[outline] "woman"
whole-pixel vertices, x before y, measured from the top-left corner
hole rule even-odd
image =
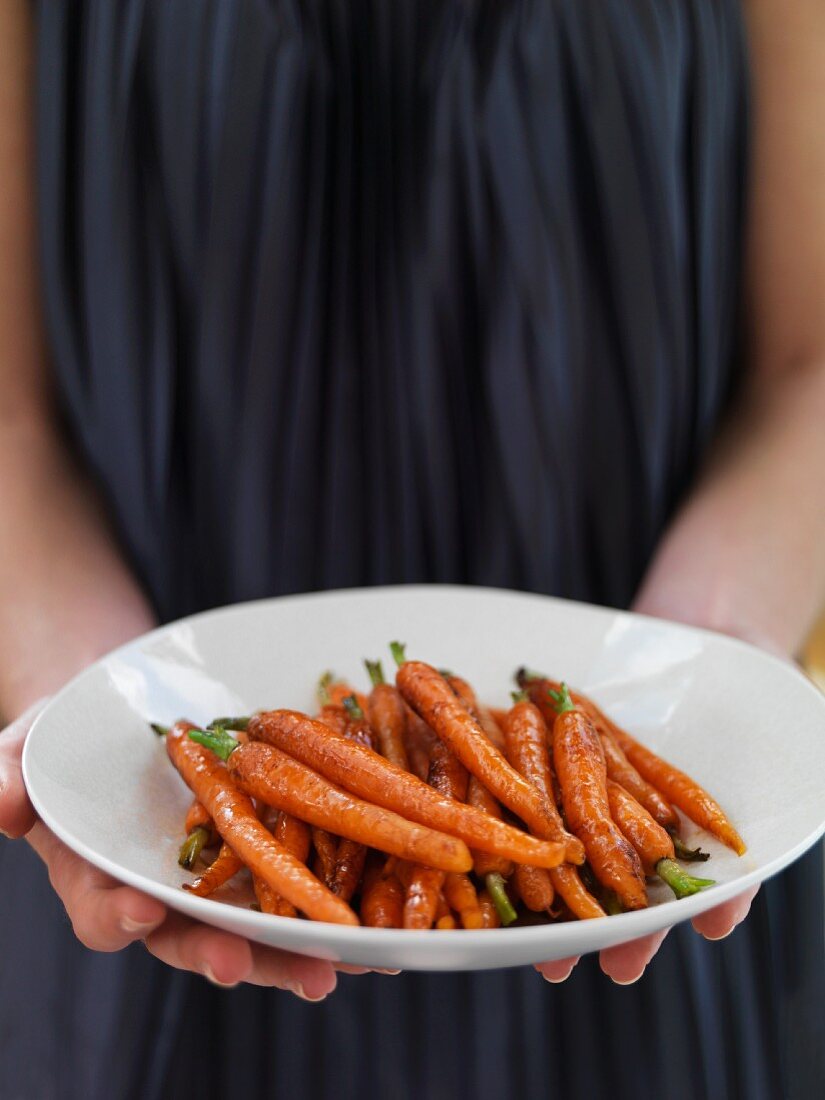
[[[824,13],[818,0],[751,0],[746,6],[755,91],[753,144],[749,145],[743,12],[733,0],[465,3],[463,0],[6,1],[0,12],[0,706],[9,717],[23,713],[96,656],[161,621],[211,605],[272,593],[388,581],[445,580],[501,584],[622,606],[720,628],[790,656],[825,596],[825,139],[821,127]],[[0,826],[29,844],[3,844],[2,1096],[813,1096],[821,1079],[822,853],[812,854],[762,891],[750,918],[725,945],[708,944],[690,928],[675,929],[644,982],[618,990],[587,958],[564,987],[549,989],[533,971],[431,976],[350,975],[322,1008],[254,986],[284,988],[315,1001],[333,990],[330,966],[251,945],[168,912],[70,854],[35,820],[18,775],[25,716],[1,735]],[[637,981],[663,936],[602,952],[601,967],[619,986]],[[750,895],[694,921],[706,939],[720,939],[746,916]],[[569,977],[575,960],[538,969],[552,983]],[[748,318],[741,349],[735,337],[741,284]]]

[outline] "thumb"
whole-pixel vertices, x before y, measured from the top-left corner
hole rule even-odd
[[[27,795],[22,774],[22,750],[27,735],[35,719],[48,701],[44,698],[35,703],[4,730],[0,734],[0,829],[6,836],[16,838],[25,835],[35,823],[36,816]]]

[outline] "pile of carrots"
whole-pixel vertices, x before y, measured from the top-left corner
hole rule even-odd
[[[208,897],[244,868],[250,870],[258,909],[268,914],[374,927],[416,929],[489,929],[513,923],[594,918],[648,906],[647,880],[657,875],[681,898],[713,884],[688,874],[679,862],[709,858],[683,844],[677,810],[741,855],[746,847],[717,803],[697,783],[649,750],[610,720],[590,699],[540,675],[519,670],[512,706],[504,712],[485,707],[465,679],[405,657],[403,645],[391,644],[397,667],[394,685],[385,681],[380,662],[365,662],[373,686],[366,696],[327,674],[319,684],[319,709],[315,717],[293,710],[272,710],[241,718],[217,718],[202,730],[183,720],[169,728],[154,726],[165,738],[168,755],[195,797],[187,813],[179,863],[198,874],[183,889]]]

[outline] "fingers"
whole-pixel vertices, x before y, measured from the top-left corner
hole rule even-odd
[[[736,926],[744,920],[750,910],[751,904],[758,891],[758,887],[754,887],[733,899],[694,918],[692,922],[694,929],[709,940],[718,940],[724,938],[732,932]]]
[[[146,937],[146,945],[150,952],[168,965],[201,974],[218,985],[231,986],[243,982],[287,990],[306,1000],[319,1001],[334,990],[337,980],[332,963],[291,954],[247,941],[230,933],[197,923],[179,914],[170,913],[163,925]]]
[[[535,968],[542,976],[547,981],[554,984],[558,984],[568,979],[579,960],[579,957],[570,957],[570,958],[535,964]]]
[[[39,700],[0,734],[0,830],[9,837],[16,838],[23,836],[31,829],[36,819],[23,782],[21,761],[24,741],[35,718],[45,704],[46,700]]]
[[[606,949],[600,952],[600,965],[603,972],[619,985],[628,985],[638,980],[642,975],[646,967],[658,950],[670,930],[666,929],[630,942]]]
[[[51,883],[63,902],[77,938],[86,946],[94,950],[109,952],[119,950],[136,940],[142,939],[165,919],[166,909],[161,903],[128,886],[121,885],[79,857],[59,841],[41,822],[36,822],[27,839],[47,865]]]

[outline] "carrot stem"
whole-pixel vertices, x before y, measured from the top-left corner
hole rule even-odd
[[[355,695],[351,694],[342,700],[343,705],[351,719],[358,720],[363,719],[364,715]]]
[[[406,645],[394,640],[389,646],[393,657],[396,663],[399,667],[405,663],[406,659],[405,653]]]
[[[702,862],[706,861],[710,858],[709,853],[703,851],[699,848],[691,849],[675,834],[671,834],[677,859],[688,862],[693,862],[697,861]]]
[[[223,760],[226,761],[231,753],[238,747],[239,742],[234,738],[223,728],[206,730],[191,729],[188,734],[189,738],[212,751]]]
[[[170,727],[162,725],[155,723],[150,723],[152,730],[159,736],[166,736],[169,731]]]
[[[507,926],[517,919],[517,913],[507,893],[503,876],[495,871],[485,876],[486,887],[492,899],[502,925]]]
[[[658,876],[671,888],[678,899],[686,897],[696,893],[707,887],[715,884],[715,880],[697,878],[688,874],[674,861],[668,858],[663,858],[657,862],[655,869]]]
[[[548,689],[548,693],[553,701],[558,714],[562,714],[576,710],[566,683],[562,683],[559,692],[552,689]]]
[[[208,730],[226,730],[231,729],[237,731],[245,731],[250,720],[249,716],[224,716],[212,720],[207,727]]]
[[[373,661],[365,659],[364,663],[371,682],[375,686],[386,683],[383,671],[381,660]]]
[[[183,869],[191,870],[204,847],[208,842],[210,834],[209,830],[199,825],[191,831],[181,846],[179,853],[178,863]]]

